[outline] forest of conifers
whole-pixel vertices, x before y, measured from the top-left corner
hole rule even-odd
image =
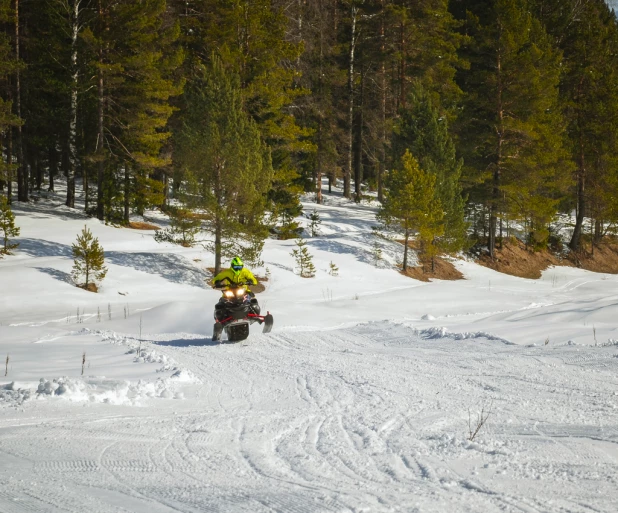
[[[385,201],[384,220],[422,231],[420,217],[404,212],[420,204],[435,227],[424,227],[430,242],[447,250],[460,250],[468,233],[485,241],[492,256],[498,239],[516,222],[532,247],[544,247],[552,237],[551,223],[558,212],[576,213],[570,246],[575,251],[587,242],[597,243],[618,224],[618,25],[613,11],[601,0],[0,0],[0,145],[3,155],[0,173],[0,189],[13,201],[25,202],[60,178],[66,183],[66,206],[75,207],[76,191],[84,194],[86,211],[100,219],[121,224],[150,207],[170,208],[170,199],[199,215],[220,245],[244,232],[247,241],[261,240],[269,228],[282,236],[295,233],[300,193],[314,191],[315,202],[323,202],[321,182],[341,180],[344,195],[359,202],[369,190]],[[412,184],[436,200],[411,204],[398,196]]]

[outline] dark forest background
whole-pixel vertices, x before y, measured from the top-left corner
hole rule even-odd
[[[618,221],[618,26],[614,13],[603,0],[171,0],[0,0],[0,146],[2,153],[0,188],[10,201],[26,202],[44,188],[53,190],[60,176],[66,184],[66,205],[75,208],[76,192],[85,199],[79,206],[106,222],[128,223],[130,215],[157,206],[185,220],[198,216],[220,247],[240,233],[250,247],[273,231],[281,237],[295,236],[300,193],[313,191],[316,203],[323,202],[321,182],[341,180],[344,196],[359,202],[371,190],[392,209],[385,220],[397,218],[397,193],[414,182],[434,199],[421,204],[434,225],[427,239],[445,251],[456,251],[477,240],[487,245],[490,255],[514,222],[523,228],[527,244],[542,249],[552,241],[555,214],[576,212],[569,246],[575,251],[614,232]]]

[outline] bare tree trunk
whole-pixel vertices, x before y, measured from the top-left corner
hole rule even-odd
[[[357,35],[356,30],[356,26],[358,9],[352,2],[351,11],[351,35],[349,51],[348,86],[349,103],[348,122],[348,158],[347,166],[344,172],[344,188],[343,195],[347,198],[351,198],[351,177],[353,162],[354,125],[354,62]]]
[[[222,201],[221,180],[222,166],[217,163],[216,168],[215,182],[213,188],[218,207],[215,219],[215,275],[221,271],[222,253],[222,226],[221,211]]]
[[[129,166],[127,162],[125,162],[124,169],[125,173],[124,174],[124,215],[123,217],[124,221],[127,225],[129,224],[130,196],[130,173]]]
[[[501,67],[502,63],[500,49],[498,49],[497,60],[497,102],[498,126],[497,158],[493,174],[493,179],[490,210],[488,248],[490,257],[494,260],[496,245],[497,219],[498,206],[501,196],[500,192],[502,156],[504,137],[504,111],[502,94],[503,92]]]
[[[36,184],[36,189],[40,194],[43,179],[43,175],[42,166],[40,165],[40,161],[38,156],[33,159]]]
[[[577,193],[576,216],[576,221],[569,247],[574,251],[580,250],[582,229],[584,221],[586,206],[585,202],[586,170],[586,162],[584,150],[583,134],[581,128],[581,123],[578,123],[579,127],[579,150],[577,176]]]
[[[105,166],[104,159],[104,77],[102,68],[104,61],[104,49],[102,43],[99,49],[98,89],[98,132],[97,143],[98,165],[97,184],[98,188],[97,193],[97,216],[99,220],[104,220],[104,197],[103,193],[104,171]],[[104,14],[103,11],[102,0],[99,0],[99,21],[102,33],[104,23],[103,18]]]
[[[12,202],[12,187],[13,171],[11,167],[13,163],[13,128],[9,126],[8,130],[7,155],[8,173],[7,196],[9,206]]]
[[[71,73],[72,77],[70,107],[69,134],[69,163],[67,173],[67,192],[66,205],[71,208],[74,208],[75,192],[75,179],[77,152],[76,146],[77,118],[78,82],[79,77],[78,62],[78,52],[77,43],[79,31],[79,17],[81,0],[73,0],[71,16]]]
[[[381,0],[380,46],[381,64],[380,72],[381,84],[381,88],[380,137],[380,153],[377,177],[377,193],[378,201],[383,202],[383,179],[386,163],[386,88],[385,49],[385,0]]]
[[[406,89],[405,85],[407,68],[406,55],[405,25],[403,21],[400,24],[400,64],[399,71],[400,93],[399,103],[401,108],[405,108],[406,102]]]
[[[17,176],[18,194],[18,201],[28,201],[28,174],[26,164],[24,159],[23,142],[23,131],[20,123],[17,127],[17,146],[18,170]],[[20,61],[20,29],[19,6],[19,0],[15,0],[15,52],[16,60]],[[18,67],[15,75],[16,79],[15,88],[15,104],[17,117],[21,119],[21,75]]]
[[[407,227],[405,230],[404,246],[403,269],[402,269],[404,272],[407,271],[408,253],[408,247],[410,231]]]
[[[361,188],[363,177],[362,152],[363,110],[364,76],[364,71],[361,65],[359,100],[355,114],[355,125],[354,129],[355,135],[354,160],[353,164],[354,168],[355,186],[355,201],[360,202],[362,198],[362,188]]]

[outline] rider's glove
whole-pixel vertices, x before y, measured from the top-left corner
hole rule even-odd
[[[215,284],[214,284],[217,288],[221,286],[221,284],[222,284],[220,280],[215,281]]]

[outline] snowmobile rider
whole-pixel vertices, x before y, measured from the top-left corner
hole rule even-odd
[[[250,282],[257,286],[257,280],[250,270],[244,267],[243,261],[238,257],[234,257],[231,262],[230,268],[222,271],[212,279],[212,283],[215,287],[223,285],[220,282],[226,279],[233,284]]]
[[[244,267],[243,261],[238,257],[234,257],[231,262],[230,268],[222,271],[212,279],[212,284],[216,287],[227,289],[223,280],[227,280],[228,284],[249,283],[257,285],[257,280],[250,270]],[[250,298],[251,308],[256,315],[260,315],[260,308],[254,293],[247,288],[246,291]],[[215,319],[219,321],[224,316],[223,312],[224,304],[224,297],[221,297],[219,301],[215,306]]]

